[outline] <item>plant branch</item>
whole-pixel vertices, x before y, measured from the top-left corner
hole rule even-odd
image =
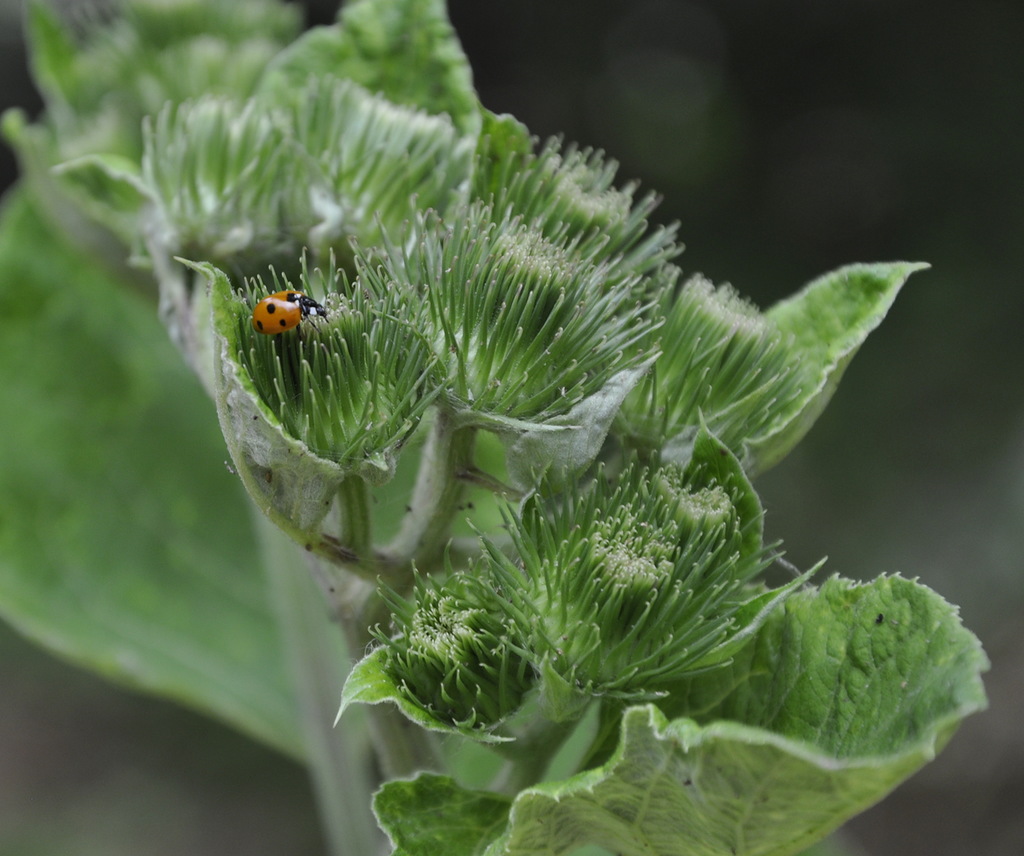
[[[387,564],[396,569],[395,576],[404,571],[406,578],[403,588],[412,583],[411,563],[428,572],[440,566],[449,539],[452,520],[461,506],[466,488],[464,473],[476,471],[473,462],[476,435],[474,427],[455,427],[450,412],[438,410],[422,453],[420,467],[409,508],[402,522],[400,530],[384,553]]]
[[[341,635],[329,618],[328,609],[312,581],[301,552],[260,513],[253,514],[263,547],[272,598],[276,611],[295,693],[299,726],[306,751],[306,761],[318,800],[329,851],[333,856],[358,856],[380,852],[384,842],[368,806],[376,784],[369,765],[365,720],[355,717],[342,728],[332,728],[342,683],[350,665]]]

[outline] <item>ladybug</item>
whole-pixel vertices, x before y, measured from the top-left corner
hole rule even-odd
[[[295,291],[280,291],[263,299],[255,306],[252,316],[253,329],[261,333],[272,335],[294,328],[304,319],[311,316],[326,318],[326,311],[324,307],[303,293]]]

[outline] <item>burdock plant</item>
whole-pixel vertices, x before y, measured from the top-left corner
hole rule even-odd
[[[104,341],[126,378],[88,393],[92,403],[128,390],[91,444],[112,438],[140,476],[139,507],[167,508],[166,525],[121,538],[172,538],[189,503],[210,502],[188,560],[152,545],[125,578],[161,593],[108,601],[110,568],[79,549],[75,588],[107,604],[68,624],[57,600],[32,586],[31,552],[11,551],[13,585],[0,590],[0,603],[12,621],[93,666],[196,705],[305,761],[316,782],[331,852],[365,855],[392,845],[399,854],[569,854],[588,844],[619,854],[793,854],[885,794],[939,750],[963,717],[983,706],[984,653],[949,605],[924,585],[893,575],[862,584],[794,567],[764,534],[764,511],[751,479],[786,456],[827,404],[846,366],[920,263],[856,264],[828,273],[764,312],[731,289],[682,272],[675,226],[654,223],[657,197],[620,180],[610,157],[557,139],[538,143],[518,121],[480,106],[442,0],[352,0],[333,24],[299,36],[290,8],[270,2],[127,2],[117,15],[90,13],[67,21],[40,0],[28,6],[34,65],[48,108],[37,124],[9,112],[3,128],[22,158],[27,180],[8,202],[2,251],[23,292],[36,286],[86,296],[72,340],[94,360]],[[178,353],[213,400],[231,467],[256,512],[247,524],[233,519],[223,469],[208,500],[201,467],[174,468],[177,497],[160,495],[184,394],[146,393],[146,349],[163,348],[130,323],[88,309],[98,301],[160,316]],[[303,294],[323,311],[293,297],[290,328],[269,336],[251,323],[258,302],[280,292]],[[122,621],[137,631],[114,657],[103,634]],[[146,429],[117,431],[124,402],[143,409]],[[107,529],[103,504],[88,496],[89,532]],[[132,301],[125,284],[151,293],[155,309]],[[197,424],[213,424],[212,409],[197,405]],[[35,335],[60,338],[56,321]],[[83,239],[106,260],[81,255]]]

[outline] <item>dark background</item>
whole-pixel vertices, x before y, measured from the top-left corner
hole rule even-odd
[[[914,276],[887,319],[855,359],[835,399],[811,434],[781,466],[759,480],[771,536],[784,538],[790,559],[804,566],[828,554],[827,570],[857,578],[897,571],[924,582],[961,607],[965,623],[981,637],[994,665],[986,680],[992,709],[967,721],[944,754],[877,807],[847,825],[848,842],[876,856],[1017,856],[1024,851],[1024,436],[1023,346],[1020,331],[1024,315],[1024,91],[1024,8],[1015,2],[820,0],[677,2],[673,0],[526,0],[516,3],[451,0],[451,15],[473,65],[482,101],[495,112],[512,112],[541,137],[554,134],[608,151],[621,162],[621,174],[665,195],[659,218],[681,222],[684,268],[733,285],[764,307],[818,275],[849,261],[928,260],[934,269]],[[56,852],[105,854],[318,853],[315,821],[302,770],[221,727],[160,701],[128,694],[54,660],[3,629],[0,633],[0,856]],[[4,102],[37,110],[15,24],[20,3],[0,4],[0,70]],[[309,4],[310,23],[330,21],[335,4]],[[4,185],[13,179],[13,157],[3,149]]]

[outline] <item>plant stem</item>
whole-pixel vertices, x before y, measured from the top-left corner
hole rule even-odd
[[[385,842],[370,812],[370,800],[377,783],[370,772],[365,721],[353,716],[342,728],[332,728],[344,677],[351,665],[338,627],[329,620],[329,610],[311,578],[302,553],[260,513],[255,515],[266,562],[272,599],[275,606],[297,703],[298,721],[306,751],[306,759],[318,800],[329,852],[333,856],[363,856],[381,852]]]
[[[500,779],[493,784],[494,789],[513,794],[540,781],[558,750],[579,724],[577,721],[557,723],[544,719],[539,719],[533,723],[526,733],[518,737],[514,744],[506,744],[510,749],[504,750],[496,747],[498,752],[506,756],[511,762],[503,770]]]
[[[466,486],[462,474],[473,471],[476,429],[472,427],[455,428],[450,413],[438,410],[421,455],[420,467],[408,511],[403,519],[400,530],[384,553],[391,567],[405,570],[409,586],[412,578],[407,570],[413,561],[423,570],[429,572],[440,565],[449,540],[452,520],[461,506]]]
[[[368,485],[361,478],[350,476],[343,481],[337,494],[337,505],[339,517],[339,537],[344,546],[357,556],[359,562],[364,563],[371,561],[372,539],[372,516],[370,510],[370,501]]]

